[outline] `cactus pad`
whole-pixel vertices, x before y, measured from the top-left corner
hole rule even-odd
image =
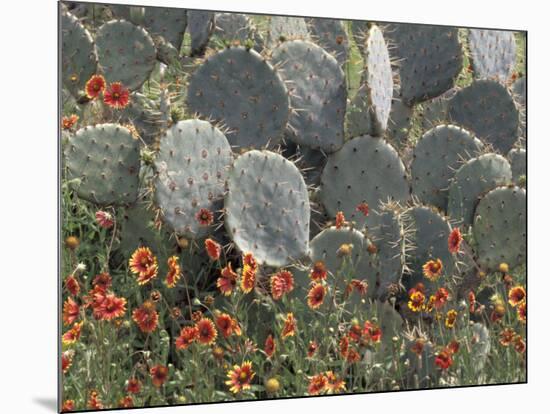
[[[240,45],[244,45],[248,40],[252,40],[255,42],[253,49],[259,52],[263,49],[263,39],[259,34],[247,15],[236,13],[217,13],[215,19],[216,28],[214,32],[215,36],[222,40],[231,44],[237,41]]]
[[[474,72],[477,78],[495,78],[501,82],[504,82],[508,80],[515,66],[516,60],[516,45],[514,32],[506,31],[479,29],[469,29],[469,39],[470,56]]]
[[[512,149],[508,154],[508,159],[510,162],[512,173],[512,177],[514,181],[517,185],[524,186],[519,184],[522,180],[522,176],[526,177],[527,171],[527,162],[526,151],[523,149]]]
[[[343,22],[335,19],[317,18],[311,18],[307,20],[312,39],[312,40],[336,58],[340,65],[342,65],[347,61],[349,46],[348,37]]]
[[[210,11],[188,10],[187,13],[187,29],[191,38],[191,55],[195,56],[198,55],[202,55],[215,28],[215,13]]]
[[[428,130],[438,125],[448,122],[448,108],[449,100],[456,94],[457,90],[456,88],[452,88],[440,96],[424,102],[422,104],[422,111],[421,115],[422,119],[422,130]]]
[[[277,16],[272,16],[270,19],[268,31],[268,47],[272,48],[276,46],[280,43],[289,40],[309,40],[309,34],[307,25],[304,19],[299,17]]]
[[[161,36],[168,42],[178,51],[180,50],[183,42],[184,35],[187,25],[187,10],[174,8],[145,7],[144,18],[144,27],[148,30],[151,35],[156,35]]]

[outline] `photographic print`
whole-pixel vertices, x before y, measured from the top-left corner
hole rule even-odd
[[[526,31],[448,26],[355,20],[79,2],[59,2],[59,159],[60,235],[59,288],[59,409],[64,412],[180,405],[520,383],[527,382],[526,107]]]

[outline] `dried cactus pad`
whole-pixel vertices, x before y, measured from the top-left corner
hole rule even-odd
[[[80,198],[102,205],[119,204],[128,204],[133,202],[137,199],[140,164],[140,157],[139,142],[134,138],[129,130],[117,124],[102,124],[94,126],[87,126],[77,131],[69,140],[65,153],[67,173],[67,180],[73,180],[72,185]]]
[[[462,69],[462,63],[463,55],[456,28],[437,26],[422,26],[410,24],[392,24],[387,26],[384,32],[385,37],[390,39],[390,44],[396,47],[392,54],[398,61],[401,84],[401,92],[404,100],[408,105],[430,99],[440,95],[452,87],[455,79]]]
[[[185,31],[187,26],[187,10],[183,9],[152,7],[144,7],[144,25],[151,35],[157,35],[161,36],[174,47],[179,51],[182,45]]]
[[[215,202],[221,200],[224,192],[226,175],[232,160],[232,151],[223,133],[208,122],[200,120],[187,120],[179,122],[171,127],[161,139],[159,153],[155,163],[158,174],[156,181],[156,200],[162,212],[165,221],[179,234],[194,238],[202,237],[212,230],[211,226],[203,224],[197,219],[197,215],[201,209],[206,209],[213,213]]]
[[[412,184],[412,190],[422,203],[431,204],[444,211],[446,209],[449,184],[456,170],[461,164],[469,159],[479,155],[483,147],[482,143],[469,132],[454,125],[440,125],[426,132],[419,140],[414,150],[411,166]]]
[[[489,192],[480,200],[475,212],[473,228],[473,233],[476,243],[476,251],[479,263],[489,270],[497,270],[500,263],[506,263],[512,268],[519,264],[524,263],[526,258],[526,191],[518,187],[499,187]]]
[[[291,105],[297,111],[289,118],[290,130],[288,137],[299,144],[333,153],[342,146],[344,141],[344,121],[347,95],[344,74],[336,59],[319,46],[307,41],[296,40],[283,43],[273,51],[272,60],[276,66],[281,66],[281,76],[287,81],[291,99]]]
[[[97,64],[97,58],[95,49],[91,35],[78,20],[75,16],[67,12],[61,13],[61,39],[62,43],[61,54],[61,66],[63,85],[76,97],[84,87],[89,78],[95,73]]]
[[[312,36],[312,40],[336,58],[340,65],[345,64],[348,58],[349,43],[344,24],[341,20],[322,18],[311,18],[306,21]]]
[[[142,28],[124,20],[112,20],[99,27],[96,36],[96,44],[100,67],[105,77],[108,82],[120,82],[131,90],[137,90],[149,77],[156,62],[156,50],[151,36]]]
[[[410,190],[406,175],[405,168],[396,150],[382,138],[374,138],[367,135],[354,138],[346,142],[338,152],[330,155],[321,177],[321,200],[328,213],[333,217],[338,211],[342,211],[347,219],[356,222],[357,228],[363,229],[366,225],[374,227],[378,224],[379,216],[374,212],[379,211],[381,202],[392,201],[405,202],[409,197]],[[357,205],[365,202],[369,205],[371,212],[367,217],[357,210]]]
[[[447,211],[452,220],[461,225],[467,226],[471,225],[473,221],[475,208],[480,198],[488,191],[498,186],[506,184],[510,182],[512,178],[512,173],[508,161],[500,155],[496,154],[485,154],[470,160],[460,167],[456,173],[449,188],[449,198]]]
[[[511,75],[516,63],[516,45],[514,32],[506,31],[479,29],[469,29],[469,46],[473,69],[477,78],[495,78],[504,83]]]
[[[519,123],[519,114],[512,97],[506,87],[496,81],[489,80],[474,81],[470,86],[458,91],[449,102],[448,114],[451,121],[474,132],[476,136],[485,142],[491,144],[496,151],[505,154],[510,150],[517,139]]]
[[[252,252],[259,262],[275,267],[287,265],[294,259],[300,259],[308,254],[309,238],[310,210],[307,188],[299,169],[291,162],[280,155],[269,151],[252,150],[238,157],[228,175],[228,189],[225,199],[226,229],[238,248],[244,252]]]
[[[271,65],[262,58],[257,52],[240,47],[233,47],[224,50],[207,59],[203,63],[191,77],[188,90],[187,103],[189,109],[205,117],[221,121],[228,127],[227,138],[232,145],[244,148],[259,148],[279,143],[288,121],[289,113],[289,100],[287,90],[281,78]]]

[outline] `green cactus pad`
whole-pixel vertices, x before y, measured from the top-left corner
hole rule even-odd
[[[117,124],[101,124],[94,126],[87,126],[79,130],[70,138],[65,151],[67,175],[67,181],[75,180],[72,185],[79,197],[94,203],[102,205],[119,204],[128,204],[133,202],[137,199],[140,164],[139,142],[133,138],[129,130]]]
[[[308,40],[310,36],[309,35],[308,28],[305,19],[299,17],[277,16],[271,16],[269,23],[267,42],[268,48],[273,48],[282,42],[289,40]]]
[[[508,158],[510,162],[512,172],[512,176],[514,181],[517,185],[524,186],[520,184],[522,177],[526,177],[527,171],[527,158],[525,149],[512,149],[508,154]]]
[[[180,51],[183,41],[184,35],[187,25],[187,10],[183,9],[172,8],[146,7],[144,14],[144,26],[151,35],[161,36],[177,50]]]
[[[390,24],[384,31],[384,35],[395,47],[392,51],[392,57],[398,62],[401,85],[401,92],[404,102],[408,105],[430,99],[440,95],[452,87],[455,79],[461,71],[463,55],[458,36],[458,29],[449,27],[407,24]]]
[[[424,102],[422,104],[422,110],[421,114],[422,124],[422,129],[425,131],[441,124],[448,123],[448,107],[449,101],[456,93],[458,89],[452,88],[440,96]]]
[[[153,144],[160,135],[162,126],[161,115],[156,103],[141,93],[135,92],[131,94],[128,106],[122,109],[117,111],[118,118],[118,122],[122,124],[130,123],[135,127],[140,136],[146,144]]]
[[[449,195],[447,211],[451,219],[458,224],[465,226],[471,225],[473,221],[475,208],[480,198],[488,191],[498,186],[506,184],[510,182],[512,178],[512,173],[508,161],[503,157],[497,154],[485,154],[478,157],[471,159],[458,169],[453,179],[449,189]]]
[[[389,117],[388,126],[386,132],[388,139],[398,147],[401,148],[407,144],[409,133],[412,126],[413,110],[408,106],[404,104],[400,98],[394,96]]]
[[[216,26],[214,34],[216,37],[226,43],[232,44],[237,41],[240,45],[245,45],[246,42],[250,40],[254,41],[253,49],[260,53],[263,48],[264,42],[262,37],[258,32],[248,16],[244,14],[234,13],[217,13],[215,19]]]
[[[61,46],[61,62],[62,80],[64,87],[76,96],[82,93],[86,83],[96,71],[97,63],[97,58],[93,40],[90,34],[78,20],[75,16],[67,12],[63,12],[60,19],[62,48]]]
[[[454,97],[449,101],[449,117],[452,122],[470,130],[483,141],[492,145],[495,151],[505,154],[511,149],[517,138],[519,123],[519,114],[512,97],[507,88],[496,81],[490,80],[481,80],[473,82],[470,86],[458,91]]]
[[[420,139],[414,149],[411,166],[412,186],[413,194],[424,204],[432,204],[445,212],[447,205],[449,182],[456,170],[461,164],[469,159],[479,155],[483,147],[482,143],[469,132],[454,125],[440,125],[426,132]]]
[[[187,29],[191,38],[191,56],[202,55],[215,28],[215,13],[210,11],[188,10],[187,13],[187,22],[188,26]]]
[[[468,39],[469,43],[470,55],[475,76],[478,78],[495,78],[501,82],[504,82],[508,80],[514,69],[516,61],[516,44],[514,32],[482,29],[469,29],[469,34]]]
[[[100,68],[108,82],[120,82],[131,90],[136,90],[148,79],[154,67],[157,53],[152,38],[144,29],[124,20],[112,20],[102,25],[98,30],[96,36],[96,43]]]
[[[291,98],[291,105],[296,111],[289,119],[290,130],[287,135],[290,139],[299,144],[315,149],[321,149],[328,152],[334,152],[342,146],[344,141],[344,121],[347,95],[344,74],[335,58],[320,47],[308,41],[296,40],[283,43],[273,51],[272,60],[275,66],[281,68],[281,75],[287,83]]]
[[[252,252],[259,262],[276,267],[287,265],[295,259],[303,258],[308,254],[309,238],[310,210],[307,188],[298,168],[291,162],[280,155],[272,152],[252,150],[243,154],[236,159],[228,175],[228,189],[224,204],[226,217],[225,221],[226,229],[238,248],[243,252]]]
[[[473,233],[476,244],[476,251],[480,265],[490,270],[497,270],[500,263],[507,263],[511,269],[525,262],[526,256],[526,193],[524,189],[517,187],[499,187],[487,193],[479,202],[475,211],[473,226]]]
[[[232,160],[232,151],[223,133],[208,122],[200,120],[188,120],[179,122],[171,127],[161,139],[159,153],[155,163],[158,174],[155,184],[155,198],[161,210],[164,219],[176,233],[192,238],[198,238],[204,236],[212,231],[212,226],[201,224],[196,216],[202,208],[214,213],[219,207],[216,202],[220,203],[224,193],[226,175]]]
[[[354,138],[346,142],[340,150],[330,155],[321,177],[321,189],[320,198],[328,213],[333,218],[338,211],[344,212],[345,218],[356,222],[357,228],[362,229],[367,225],[375,227],[378,223],[378,215],[374,213],[379,210],[381,202],[393,201],[404,202],[409,198],[410,188],[407,180],[405,168],[396,150],[382,138],[376,138],[366,135]],[[371,212],[366,218],[361,212],[356,211],[357,206],[364,201],[369,205]]]
[[[340,65],[346,64],[348,57],[349,46],[348,37],[343,22],[335,19],[319,18],[309,18],[307,21],[312,40],[336,58]]]
[[[279,142],[286,127],[290,111],[288,93],[283,81],[277,72],[257,52],[240,47],[232,47],[219,52],[204,62],[191,77],[188,90],[187,103],[189,109],[207,118],[212,118],[221,122],[228,127],[227,137],[232,146],[262,148],[268,145],[273,146]]]

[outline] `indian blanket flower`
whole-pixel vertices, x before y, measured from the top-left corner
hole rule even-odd
[[[198,329],[194,326],[184,326],[181,330],[179,335],[175,342],[176,349],[180,350],[184,350],[188,348],[196,339],[198,334]]]
[[[521,303],[525,301],[526,297],[526,293],[525,289],[521,286],[515,286],[510,289],[508,293],[508,301],[511,306],[514,307],[518,306]]]
[[[332,371],[328,371],[324,374],[327,380],[326,387],[328,394],[335,394],[345,390],[345,381],[342,379],[336,376],[336,374]]]
[[[376,343],[380,343],[382,335],[382,331],[380,327],[376,324],[372,322],[368,321],[367,320],[364,324],[363,331],[363,337],[369,342]]]
[[[526,323],[527,317],[527,306],[525,302],[526,301],[524,301],[517,306],[517,317],[520,322],[525,323]]]
[[[289,312],[291,313],[287,313],[281,335],[283,339],[286,339],[287,337],[294,336],[296,332],[296,321],[294,317],[293,313]]]
[[[74,351],[73,350],[70,350],[62,352],[61,356],[62,364],[62,372],[65,374],[70,368],[73,362],[74,355]]]
[[[468,294],[469,311],[470,313],[474,313],[475,312],[476,302],[476,297],[474,292],[472,291],[471,290]]]
[[[363,203],[358,204],[356,208],[356,211],[361,212],[365,217],[368,216],[369,212],[369,207],[367,203],[365,202],[361,202]]]
[[[225,383],[229,388],[232,393],[236,394],[244,390],[250,389],[252,380],[255,376],[255,372],[253,371],[252,362],[246,361],[241,365],[234,365],[232,370],[227,371],[227,379]]]
[[[81,334],[81,330],[84,322],[82,321],[73,324],[72,328],[63,334],[62,339],[62,343],[65,345],[71,345],[75,343],[79,340]]]
[[[442,370],[446,370],[447,369],[452,365],[453,361],[452,357],[452,353],[448,348],[444,348],[436,355],[435,360],[436,365],[438,365]]]
[[[181,268],[179,262],[179,256],[172,256],[168,258],[167,263],[168,267],[168,271],[165,282],[168,288],[174,288],[181,276]]]
[[[522,354],[526,351],[526,346],[525,342],[520,335],[516,335],[513,340],[513,342],[514,350],[519,353]]]
[[[61,411],[64,412],[69,412],[74,411],[75,407],[75,403],[74,400],[68,399],[70,400],[65,400],[62,406]]]
[[[202,317],[195,325],[197,330],[197,334],[196,341],[201,344],[206,345],[210,345],[214,343],[217,337],[217,331],[215,325],[211,319]]]
[[[129,396],[125,396],[120,399],[118,405],[119,408],[133,408],[134,406],[134,404],[133,397],[128,395]]]
[[[68,297],[63,306],[63,323],[66,325],[70,325],[74,323],[78,319],[79,315],[80,307],[77,302],[72,299],[72,297]]]
[[[276,344],[272,335],[270,333],[266,339],[264,346],[264,351],[269,359],[272,357],[276,350]]]
[[[94,313],[98,318],[98,319],[110,321],[117,318],[122,317],[126,311],[126,299],[121,297],[117,297],[114,293],[107,293],[103,298],[99,305],[94,309]]]
[[[144,333],[150,333],[156,330],[157,326],[158,326],[159,316],[156,310],[155,304],[151,301],[147,299],[140,307],[135,309],[132,313],[132,317],[133,321],[137,324],[140,330]]]
[[[442,275],[443,266],[442,262],[439,258],[434,260],[429,260],[422,266],[424,276],[431,281],[435,281]]]
[[[440,287],[436,292],[434,296],[434,307],[439,310],[443,307],[448,300],[449,298],[449,294],[448,290],[444,287]]]
[[[208,255],[211,260],[215,261],[219,260],[221,253],[221,245],[212,239],[211,238],[207,238],[204,243],[205,243],[205,248]]]
[[[335,225],[336,229],[338,229],[342,228],[345,224],[345,217],[342,211],[338,211],[336,214],[335,221]]]
[[[349,338],[353,340],[354,342],[358,342],[360,341],[363,334],[362,329],[360,324],[357,320],[353,320],[351,324],[348,334]]]
[[[104,408],[103,404],[99,396],[99,395],[98,391],[94,390],[92,390],[89,395],[89,397],[87,403],[87,408],[91,410],[100,410]]]
[[[113,108],[117,109],[121,109],[126,107],[129,103],[130,96],[129,94],[129,90],[123,86],[121,82],[113,82],[106,88],[103,94],[103,100],[105,104]]]
[[[217,278],[216,285],[217,287],[223,295],[228,296],[232,293],[237,283],[237,279],[238,275],[232,269],[231,262],[228,262],[226,266],[221,270],[221,277]]]
[[[463,240],[463,237],[459,228],[453,228],[449,235],[448,240],[448,249],[450,253],[457,253],[460,251],[460,247]]]
[[[325,391],[326,391],[328,381],[326,375],[322,373],[314,376],[310,378],[310,381],[308,387],[308,393],[311,395],[318,395]]]
[[[71,130],[78,121],[79,119],[78,115],[74,114],[73,114],[68,117],[63,116],[62,121],[62,129],[65,130]]]
[[[322,261],[316,261],[313,265],[313,266],[309,275],[312,281],[319,282],[326,279],[327,277],[327,271],[325,263]]]
[[[136,394],[140,393],[142,386],[141,382],[136,378],[129,378],[128,383],[126,388],[127,392],[132,394]]]
[[[240,336],[241,334],[241,330],[239,326],[237,321],[228,314],[227,313],[223,313],[216,317],[216,325],[219,331],[220,331],[224,338],[227,338],[233,334]]]
[[[445,326],[448,328],[453,328],[456,322],[456,319],[458,314],[456,310],[452,309],[447,312],[445,320]]]
[[[95,215],[96,221],[101,228],[107,229],[111,228],[114,224],[114,220],[112,215],[108,212],[100,210],[95,213]]]
[[[308,306],[312,309],[318,309],[323,303],[327,292],[327,288],[323,284],[319,283],[315,283],[310,289],[307,295],[307,302]]]
[[[318,348],[318,345],[316,341],[310,341],[308,345],[307,356],[307,357],[312,358],[316,352]]]
[[[112,278],[109,273],[104,272],[95,276],[95,277],[92,282],[93,287],[99,287],[101,290],[105,291],[109,289],[112,285]]]
[[[86,82],[85,89],[86,96],[90,99],[94,99],[98,97],[104,90],[106,85],[106,82],[103,76],[99,75],[94,75]]]
[[[273,299],[277,300],[281,299],[283,295],[291,292],[294,288],[294,279],[291,271],[283,270],[271,276],[270,281],[271,291]]]
[[[208,226],[214,223],[214,217],[213,212],[206,208],[202,208],[196,213],[195,217],[198,222],[201,226]]]
[[[78,281],[74,275],[69,275],[65,280],[65,286],[69,293],[74,296],[78,296],[80,292],[80,285]]]
[[[409,297],[408,306],[413,312],[420,312],[423,308],[423,307],[425,300],[425,296],[423,292],[419,290],[415,290]]]
[[[516,334],[514,330],[510,328],[505,328],[504,330],[500,332],[499,337],[499,342],[502,346],[506,346],[506,347],[513,343],[513,338],[514,340]]]
[[[131,272],[138,276],[137,281],[139,285],[145,285],[157,276],[158,272],[158,263],[156,258],[148,247],[139,247],[132,255],[129,262],[129,265]]]
[[[451,340],[447,346],[447,349],[453,354],[454,354],[458,353],[460,346],[459,342],[458,341],[453,339],[454,340]]]
[[[164,384],[168,377],[168,367],[159,364],[152,367],[149,372],[152,380],[153,385],[157,388],[161,387]]]
[[[348,336],[343,336],[340,340],[339,344],[339,348],[340,354],[343,358],[346,358],[350,348],[349,347],[349,340]]]
[[[252,291],[255,286],[256,282],[256,275],[258,266],[256,261],[252,254],[253,253],[246,253],[243,257],[243,266],[240,285],[241,289],[244,293],[248,293]]]
[[[354,291],[358,293],[361,297],[366,296],[368,289],[368,284],[366,280],[364,280],[352,279],[348,284],[346,288],[346,296],[347,296],[351,295]]]

